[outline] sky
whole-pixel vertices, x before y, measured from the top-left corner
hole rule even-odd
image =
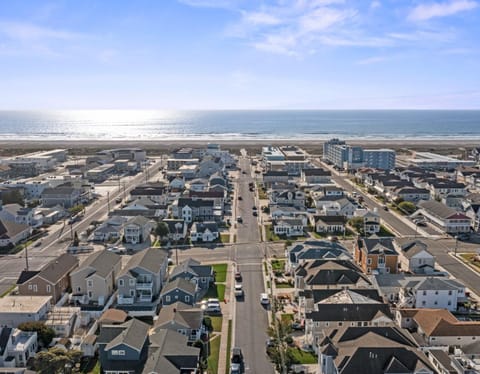
[[[480,109],[480,0],[210,0],[104,0],[14,1],[0,0],[0,109],[332,109]]]

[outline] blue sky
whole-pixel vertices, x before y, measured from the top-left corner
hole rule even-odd
[[[0,109],[319,109],[362,109],[391,108],[448,109],[453,108],[480,109],[480,0],[282,0],[260,1],[222,0],[52,1],[0,1]]]

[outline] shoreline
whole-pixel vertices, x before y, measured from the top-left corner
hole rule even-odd
[[[0,155],[7,156],[35,151],[62,148],[69,149],[71,154],[90,154],[98,150],[111,148],[134,147],[142,148],[153,154],[164,153],[180,147],[202,147],[211,142],[219,144],[225,149],[238,151],[242,148],[253,151],[260,151],[262,146],[269,145],[298,145],[310,153],[321,153],[321,149],[325,140],[315,139],[302,139],[298,138],[287,140],[258,139],[244,140],[228,140],[212,138],[208,140],[159,140],[155,139],[147,140],[64,140],[0,139]],[[411,139],[401,138],[379,139],[354,139],[342,138],[352,145],[361,145],[367,148],[391,148],[397,151],[418,150],[425,150],[443,153],[453,153],[463,151],[459,148],[472,148],[480,145],[480,140],[448,138],[438,139]]]

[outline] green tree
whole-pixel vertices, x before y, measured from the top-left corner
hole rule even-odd
[[[359,233],[363,232],[363,229],[364,221],[362,217],[352,217],[348,222],[348,224],[352,227]]]
[[[36,354],[34,360],[34,368],[37,372],[46,374],[50,374],[63,373],[66,364],[69,364],[73,366],[80,361],[83,354],[80,350],[66,350],[62,348],[54,347],[46,351],[41,351]]]
[[[206,316],[205,318],[204,316],[203,323],[209,332],[213,331],[213,327],[212,322],[210,317]]]
[[[170,233],[168,225],[164,222],[162,221],[163,222],[158,222],[156,227],[155,230],[155,234],[161,238],[167,237],[166,236]]]
[[[399,204],[398,205],[399,209],[403,211],[408,214],[411,214],[415,212],[417,208],[416,207],[414,203],[406,201],[404,201]]]
[[[78,204],[68,209],[68,210],[71,215],[75,215],[84,211],[85,209],[84,205],[82,204]]]
[[[55,331],[51,328],[47,326],[41,321],[33,321],[31,322],[26,322],[19,324],[18,328],[23,331],[32,331],[37,332],[40,343],[45,347],[47,347],[55,336]]]

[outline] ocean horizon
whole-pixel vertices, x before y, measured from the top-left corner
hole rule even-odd
[[[179,111],[157,110],[76,110],[42,111],[4,111],[0,112],[0,137],[4,140],[128,140],[153,141],[204,140],[208,141],[249,140],[323,140],[335,137],[349,140],[362,139],[376,140],[399,139],[433,140],[438,139],[467,140],[480,140],[480,110],[201,110]]]

